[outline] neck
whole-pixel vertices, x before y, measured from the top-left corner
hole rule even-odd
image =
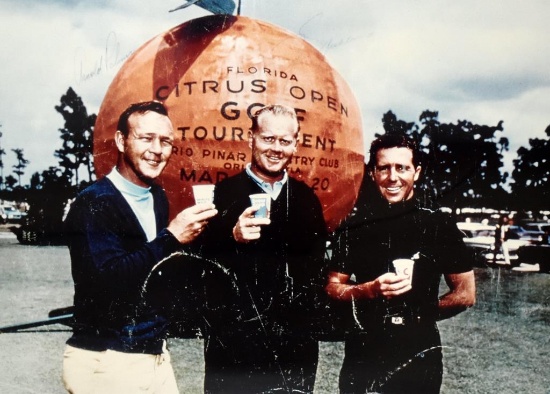
[[[128,181],[138,186],[143,187],[149,187],[150,183],[146,180],[139,177],[133,169],[129,166],[127,164],[124,160],[119,160],[116,166],[116,170],[118,171],[120,175]]]
[[[393,210],[394,211],[407,210],[414,206],[416,206],[416,201],[415,199],[411,197],[411,198],[397,202],[396,203],[388,204],[389,209]]]
[[[273,185],[275,182],[280,181],[284,178],[284,170],[279,173],[272,173],[272,175],[267,174],[263,172],[258,171],[257,167],[255,167],[253,163],[250,168],[250,169],[254,174],[256,176],[262,180],[263,181],[269,183]]]

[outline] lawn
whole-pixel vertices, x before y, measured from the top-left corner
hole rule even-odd
[[[445,359],[444,393],[530,393],[550,394],[550,378],[547,371],[550,354],[550,274],[517,272],[502,268],[476,269],[477,303],[475,307],[452,319],[440,323],[441,334],[443,339]]]
[[[550,394],[550,376],[547,371],[550,357],[550,274],[512,271],[502,268],[476,268],[477,292],[477,305],[458,316],[439,324],[444,347],[445,369],[442,393],[514,394],[519,393]],[[15,240],[0,239],[0,326],[44,318],[49,310],[69,305],[72,299],[72,283],[67,249],[63,247],[36,247],[19,245]],[[0,392],[49,394],[64,392],[61,385],[61,360],[64,344],[70,333],[65,326],[54,325],[16,333],[0,334],[0,347],[3,357],[0,373]],[[198,339],[177,339],[171,341],[173,362],[182,393],[202,393],[202,341]],[[336,394],[337,379],[342,357],[342,342],[323,342],[321,346],[321,353],[316,390],[316,394]]]

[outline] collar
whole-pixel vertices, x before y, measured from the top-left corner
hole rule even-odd
[[[282,179],[273,183],[273,185],[260,179],[257,175],[255,175],[251,169],[251,163],[248,163],[245,168],[247,175],[266,193],[270,195],[273,200],[276,200],[280,193],[283,187],[288,180],[288,175],[285,169],[284,174]]]
[[[129,181],[121,175],[115,166],[107,176],[115,186],[118,190],[137,199],[144,199],[148,198],[151,187],[142,187],[135,184]]]

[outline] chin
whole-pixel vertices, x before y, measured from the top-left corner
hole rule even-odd
[[[140,177],[140,178],[147,183],[151,183],[156,179],[159,177],[162,172],[163,171],[147,171],[142,173]]]
[[[159,176],[163,171],[165,166],[161,166],[150,168],[144,169],[143,174],[145,176],[153,179]]]
[[[264,163],[263,167],[266,172],[272,172],[270,173],[280,172],[282,171],[283,165],[282,166],[279,162],[278,164]]]
[[[271,176],[278,176],[282,174],[283,173],[283,169],[281,168],[277,168],[279,169],[267,169],[266,173],[267,173]]]
[[[257,169],[266,174],[270,175],[279,174],[283,172],[283,170],[282,166],[278,165],[277,166],[269,165],[265,165],[265,163],[262,167],[258,166]]]
[[[280,172],[274,172],[270,170],[265,170],[265,169],[260,172],[257,172],[261,179],[262,177],[265,178],[264,181],[270,181],[268,182],[274,181],[280,178],[282,173]]]
[[[384,198],[391,204],[401,202],[405,200],[406,199],[404,195],[394,196],[396,195],[387,196],[389,195],[384,195]]]

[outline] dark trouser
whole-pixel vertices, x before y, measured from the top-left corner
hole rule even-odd
[[[341,394],[362,393],[383,393],[424,394],[439,393],[442,380],[442,359],[441,344],[438,330],[435,323],[430,322],[421,324],[405,325],[384,325],[368,332],[354,335],[346,340],[345,357],[340,374],[339,385]]]
[[[231,335],[209,336],[205,339],[205,371],[204,392],[209,394],[220,393],[226,394],[233,393],[243,394],[250,393],[313,393],[318,357],[318,342],[307,338],[299,338],[288,336],[263,335],[257,331],[249,331]]]

